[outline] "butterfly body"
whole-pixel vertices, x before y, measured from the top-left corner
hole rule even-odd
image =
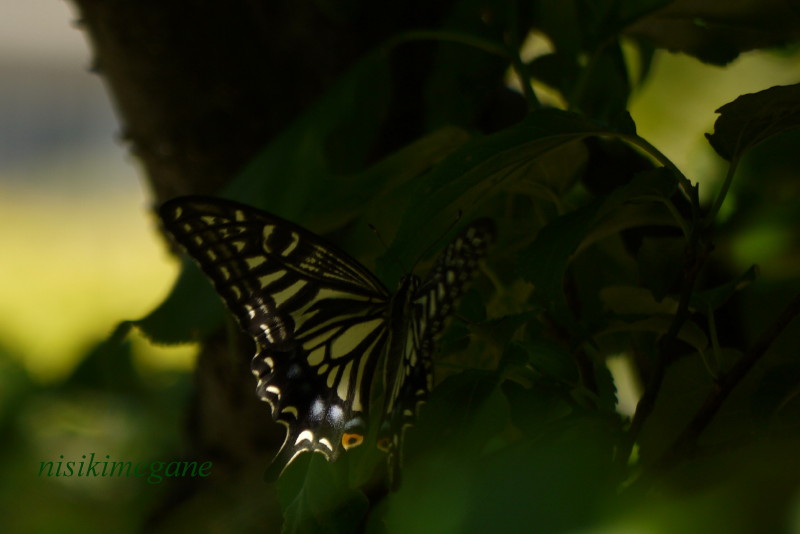
[[[396,291],[390,294],[373,274],[353,258],[308,230],[268,213],[238,203],[209,197],[179,197],[164,204],[159,211],[166,228],[199,264],[245,331],[255,338],[256,352],[251,364],[258,396],[270,405],[273,418],[288,427],[285,441],[272,465],[282,470],[304,451],[318,452],[333,461],[344,451],[361,444],[367,435],[373,379],[382,361],[383,418],[378,445],[389,453],[390,471],[397,469],[404,430],[413,423],[417,408],[431,390],[433,341],[495,234],[490,220],[476,221],[448,246],[424,281],[414,275],[403,276]]]

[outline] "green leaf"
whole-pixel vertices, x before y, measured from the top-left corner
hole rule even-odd
[[[586,2],[579,0],[546,0],[534,3],[533,9],[536,28],[550,37],[555,49],[553,54],[538,57],[530,65],[530,71],[535,78],[559,90],[572,109],[579,109],[590,116],[610,121],[625,110],[630,93],[630,74],[619,44],[620,33],[629,25],[665,4],[670,0],[623,1],[609,0]],[[651,52],[643,48],[641,71],[646,70]]]
[[[797,23],[796,6],[783,0],[744,0],[733,2],[722,2],[718,0],[674,0],[660,10],[638,21],[627,30],[627,34],[673,52],[682,52],[693,56],[703,61],[717,65],[724,65],[732,61],[741,53],[753,49],[778,46],[797,40],[800,35],[800,27]]]
[[[634,286],[609,286],[602,289],[599,296],[605,307],[617,315],[644,315],[667,314],[675,313],[678,305],[676,301],[671,299],[656,300],[651,292],[646,288]]]
[[[674,291],[683,274],[683,258],[686,242],[684,238],[670,237],[651,237],[647,236],[643,238],[637,254],[638,274],[640,283],[651,291],[656,301],[661,301],[670,293]]]
[[[610,334],[616,332],[648,332],[660,335],[664,334],[668,331],[673,320],[673,316],[666,314],[657,314],[643,319],[630,321],[617,318],[610,321],[606,329],[601,332],[600,335]],[[709,343],[708,339],[703,330],[692,321],[686,321],[681,328],[678,334],[678,338],[690,345],[699,352],[703,353],[708,349]],[[662,303],[662,305],[668,305],[668,303]]]
[[[719,155],[729,161],[739,160],[745,152],[771,137],[800,126],[800,84],[786,86],[777,86],[755,93],[739,96],[736,100],[721,107],[717,111],[720,115],[715,123],[715,130],[713,134],[706,134],[711,145]]]
[[[269,144],[223,191],[221,196],[253,205],[299,223],[305,223],[309,212],[309,203],[316,199],[321,187],[336,191],[332,184],[338,181],[338,175],[362,170],[386,112],[390,96],[390,74],[386,58],[380,50],[365,57],[349,71],[305,113]],[[337,199],[328,197],[328,202],[335,204]],[[343,191],[338,198],[345,198]]]
[[[555,51],[555,52],[539,56],[533,59],[528,65],[528,69],[533,78],[543,83],[548,86],[558,90],[565,99],[570,95],[580,73],[580,67],[574,56],[569,55]]]
[[[751,400],[751,407],[756,421],[764,430],[768,430],[772,434],[779,433],[783,435],[790,433],[797,434],[800,430],[800,362],[792,361],[778,364],[766,370],[756,391]]]
[[[535,240],[527,247],[520,252],[518,262],[520,275],[535,285],[534,296],[542,305],[558,314],[566,313],[566,302],[563,291],[563,282],[569,262],[596,219],[599,203],[594,203],[557,218],[541,229]]]
[[[510,341],[523,325],[536,319],[536,311],[527,311],[522,313],[506,315],[501,317],[474,323],[470,325],[469,329],[481,338],[490,340],[495,346],[502,347],[506,347]]]
[[[662,167],[636,174],[630,182],[614,190],[604,201],[597,214],[597,222],[592,227],[591,233],[587,237],[584,246],[626,229],[644,226],[673,226],[677,225],[670,198],[675,192],[678,186],[677,177],[670,171]]]
[[[592,121],[578,114],[554,109],[542,109],[531,113],[521,122],[498,133],[473,139],[449,156],[428,174],[419,178],[412,203],[406,211],[394,242],[386,255],[403,258],[416,257],[425,245],[421,244],[420,235],[432,235],[432,229],[447,229],[463,213],[468,216],[480,210],[482,204],[498,191],[516,182],[548,179],[547,185],[557,192],[571,185],[578,170],[574,165],[577,156],[575,152],[564,153],[561,173],[554,176],[537,176],[536,169],[539,158],[591,135],[616,134],[606,125]],[[576,144],[574,150],[583,150]]]
[[[466,526],[462,520],[469,509],[474,488],[471,481],[490,452],[503,444],[500,434],[508,423],[508,407],[506,397],[499,388],[496,374],[484,371],[470,370],[448,378],[433,391],[429,401],[422,408],[416,425],[409,430],[406,436],[406,451],[402,482],[398,491],[389,498],[385,519],[388,532],[462,532]]]
[[[588,190],[596,195],[609,194],[614,190],[630,182],[638,173],[655,168],[652,161],[621,139],[600,137],[586,139],[584,142],[589,152],[588,166],[581,180]],[[636,127],[628,113],[618,116],[615,127],[631,136],[636,136]]]
[[[714,288],[698,292],[692,294],[690,302],[691,307],[701,313],[706,314],[721,307],[737,292],[753,283],[758,275],[758,268],[754,265],[740,276],[730,282]]]
[[[584,74],[582,84],[576,88],[580,90],[574,93],[576,101],[571,102],[572,106],[595,118],[611,122],[621,115],[626,113],[626,109],[631,89],[627,65],[620,46],[618,42],[613,41],[608,45],[601,48],[600,52],[596,54],[590,67],[590,75]]]
[[[451,454],[467,458],[474,459],[482,453],[487,442],[504,427],[508,419],[506,402],[498,387],[498,379],[495,372],[472,369],[448,377],[434,389],[428,401],[421,409],[416,425],[408,430],[406,437],[406,459],[411,458],[417,455],[430,454],[432,450],[447,450]]]
[[[677,186],[677,180],[672,173],[663,168],[638,174],[631,182],[617,189],[602,201],[598,201],[555,219],[542,229],[532,243],[520,252],[519,261],[520,271],[523,277],[535,285],[535,296],[543,305],[563,318],[566,310],[566,303],[563,291],[563,282],[570,260],[580,249],[602,238],[630,227],[654,224],[672,224],[671,216],[667,210],[653,210],[653,202],[666,205]]]
[[[300,458],[291,464],[278,481],[278,498],[284,510],[283,534],[333,534],[354,532],[364,517],[368,507],[368,501],[362,492],[349,487],[341,469],[325,460],[321,455],[313,453],[303,453],[307,458]]]
[[[636,174],[630,182],[611,193],[606,200],[600,213],[601,216],[615,211],[621,206],[628,203],[654,202],[663,202],[671,197],[676,192],[678,185],[677,177],[670,171],[662,167]]]
[[[398,150],[362,172],[326,182],[321,187],[318,195],[311,199],[309,207],[315,228],[322,233],[340,227],[342,220],[357,218],[356,228],[347,235],[351,242],[372,241],[372,234],[367,235],[370,224],[379,229],[383,239],[389,240],[393,238],[395,229],[414,192],[414,181],[468,141],[471,136],[466,131],[451,127],[446,127],[433,132]]]
[[[523,341],[513,342],[527,353],[529,364],[538,372],[548,377],[553,378],[561,382],[574,385],[578,383],[579,379],[578,371],[573,358],[565,348],[546,338],[542,338],[534,341]]]
[[[712,383],[712,379],[699,357],[691,358],[687,357],[678,360],[668,367],[661,388],[658,401],[643,427],[639,441],[641,460],[646,463],[656,460],[674,440],[690,420],[707,394]]]
[[[166,299],[154,310],[142,319],[133,322],[154,343],[173,344],[197,341],[219,328],[228,313],[212,285],[195,264],[187,259],[183,263],[183,267],[178,278]]]
[[[119,324],[112,335],[107,339],[94,346],[84,357],[71,374],[65,385],[69,387],[73,387],[102,390],[111,390],[119,394],[140,394],[145,385],[134,364],[130,340],[126,339],[130,332],[133,323],[127,321]]]
[[[424,89],[424,101],[428,128],[436,128],[449,124],[472,128],[480,119],[493,120],[503,120],[496,100],[504,96],[515,105],[513,112],[525,113],[525,103],[522,97],[507,90],[502,83],[508,64],[507,58],[467,44],[471,42],[483,41],[494,44],[500,49],[504,48],[502,29],[512,27],[517,21],[509,20],[511,0],[494,0],[489,8],[482,0],[458,0],[451,3],[441,28],[443,33],[464,36],[463,42],[438,41]],[[491,9],[492,20],[489,25],[481,14]]]
[[[527,437],[536,438],[547,432],[553,423],[567,417],[573,413],[574,409],[568,393],[562,386],[551,379],[539,378],[526,387],[514,381],[506,381],[501,387],[508,400],[510,409],[511,420],[514,426]]]
[[[612,459],[618,427],[617,419],[590,415],[564,418],[548,426],[547,431],[536,438],[524,439],[519,443],[499,450],[479,465],[467,509],[468,513],[462,533],[511,532],[585,532],[592,531],[598,508],[615,490],[616,479]]]

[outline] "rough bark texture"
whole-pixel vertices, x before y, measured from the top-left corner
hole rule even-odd
[[[226,183],[260,148],[330,86],[335,79],[370,47],[405,27],[423,27],[438,16],[430,8],[407,2],[393,12],[352,4],[343,13],[337,5],[320,2],[270,2],[254,0],[160,2],[152,0],[73,0],[79,8],[80,21],[91,41],[95,56],[94,67],[107,84],[122,125],[122,135],[144,167],[157,201],[186,193],[212,193]],[[424,62],[405,62],[403,76],[414,79]]]

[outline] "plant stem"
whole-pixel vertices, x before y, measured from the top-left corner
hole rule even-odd
[[[518,43],[512,42],[507,46],[485,39],[464,33],[434,30],[412,30],[396,36],[385,43],[386,49],[391,49],[405,42],[420,41],[431,41],[448,42],[462,44],[508,60],[519,79],[522,90],[530,110],[539,108],[540,104],[530,84],[531,77],[526,66],[519,56],[518,49]]]
[[[695,448],[698,438],[711,421],[732,391],[742,380],[758,361],[763,357],[774,341],[781,333],[800,313],[800,294],[797,294],[785,307],[774,322],[762,332],[757,340],[748,351],[744,354],[728,372],[721,376],[694,417],[664,455],[659,463],[662,468],[672,464]]]
[[[504,46],[494,42],[471,35],[463,33],[449,31],[429,30],[413,30],[402,33],[388,40],[384,46],[389,49],[393,48],[400,44],[407,42],[428,40],[432,41],[449,42],[463,44],[512,61],[511,53]]]
[[[660,391],[670,358],[674,352],[679,333],[689,315],[689,305],[697,276],[705,261],[706,249],[700,250],[699,231],[695,223],[691,231],[685,254],[684,266],[685,274],[681,290],[678,307],[668,330],[660,340],[657,347],[652,370],[643,394],[637,405],[630,427],[620,443],[617,460],[621,468],[627,465],[632,449],[638,438],[644,423],[654,409],[656,400]],[[699,201],[697,187],[692,187],[690,191],[694,217],[696,223]]]
[[[679,184],[686,195],[691,199],[692,194],[691,191],[693,188],[691,182],[670,159],[647,140],[637,135],[632,135],[622,134],[618,137],[639,147],[661,164],[672,171],[678,178]]]
[[[738,166],[739,158],[734,158],[730,163],[721,189],[705,218],[705,226],[710,226],[718,214],[724,202],[733,180],[735,172]]]

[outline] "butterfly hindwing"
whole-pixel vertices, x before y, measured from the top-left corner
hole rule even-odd
[[[396,478],[402,461],[402,443],[405,430],[413,424],[420,406],[426,399],[432,387],[433,351],[435,338],[443,329],[446,321],[467,284],[477,270],[479,261],[484,257],[495,236],[495,227],[490,219],[480,219],[473,222],[452,241],[439,256],[426,278],[422,281],[411,275],[408,279],[409,291],[407,309],[404,314],[408,317],[406,330],[396,335],[406,335],[406,341],[398,351],[395,365],[391,364],[393,355],[391,350],[385,370],[384,384],[395,384],[384,386],[390,391],[395,390],[395,395],[387,395],[384,404],[384,419],[379,436],[379,444],[389,455],[388,461],[390,478]],[[403,292],[405,278],[398,293]]]
[[[479,220],[470,225],[447,246],[424,281],[412,275],[404,277],[397,291],[391,296],[378,279],[361,264],[311,232],[271,214],[235,202],[209,197],[178,197],[159,208],[165,227],[199,264],[240,324],[257,342],[251,368],[258,381],[256,394],[270,404],[273,418],[287,426],[286,439],[271,468],[274,473],[283,469],[303,451],[317,451],[333,461],[346,449],[360,444],[366,435],[371,389],[379,359],[383,361],[383,417],[378,444],[389,453],[390,477],[399,468],[403,431],[413,423],[418,407],[432,387],[432,356],[434,340],[495,235],[491,221]]]

